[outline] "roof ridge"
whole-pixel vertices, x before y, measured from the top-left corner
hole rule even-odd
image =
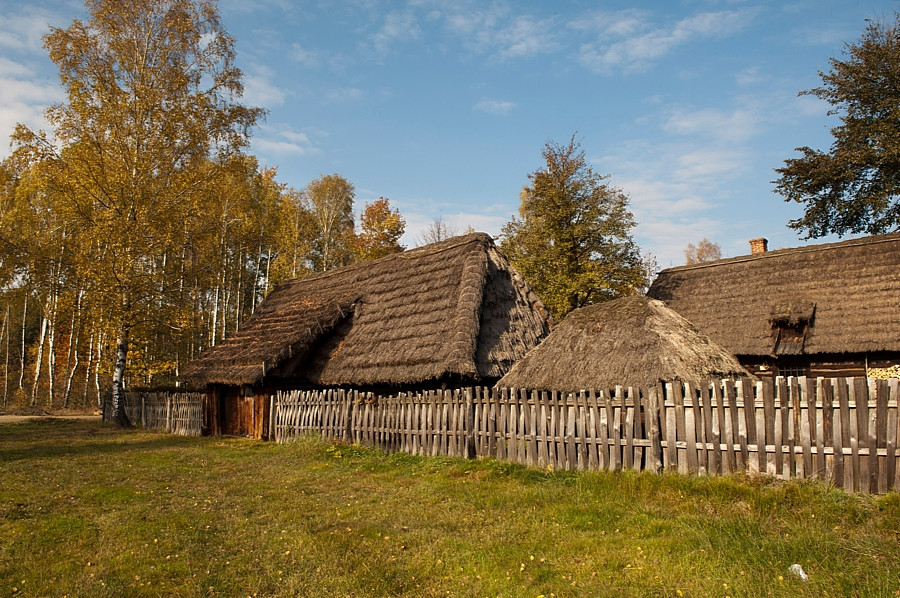
[[[814,245],[784,248],[756,254],[752,254],[695,264],[687,264],[664,269],[664,271],[683,271],[715,267],[725,264],[736,264],[794,254],[809,253],[813,252],[894,242],[900,241],[900,232],[877,235]]]
[[[288,280],[278,286],[291,286],[302,281],[305,282],[323,280],[352,271],[373,266],[378,263],[384,263],[396,259],[416,259],[425,255],[432,256],[478,241],[489,240],[493,243],[493,238],[488,234],[481,231],[464,235],[457,236],[437,242],[392,254],[371,260],[361,260],[348,265],[321,272],[315,272]]]

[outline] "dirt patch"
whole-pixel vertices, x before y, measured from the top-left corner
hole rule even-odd
[[[99,421],[102,417],[98,415],[85,414],[81,415],[62,415],[41,414],[37,415],[0,415],[0,423],[11,423],[45,418],[50,419],[73,420],[94,420]]]

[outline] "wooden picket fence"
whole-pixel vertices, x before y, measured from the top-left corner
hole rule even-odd
[[[898,464],[898,380],[800,378],[754,381],[713,380],[701,385],[669,383],[647,389],[618,387],[608,390],[563,393],[510,389],[470,388],[383,396],[349,390],[283,391],[272,398],[270,436],[280,443],[307,434],[421,455],[493,458],[555,469],[676,471],[687,474],[714,475],[748,470],[781,478],[823,478],[846,490],[877,492],[900,488],[900,468]]]
[[[203,393],[173,392],[160,391],[156,392],[139,391],[124,393],[124,410],[130,424],[148,429],[161,430],[171,433],[188,436],[200,436],[203,417]],[[105,398],[102,407],[102,420],[108,422],[113,421],[114,417],[111,398]]]

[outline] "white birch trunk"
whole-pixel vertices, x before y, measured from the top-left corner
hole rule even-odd
[[[36,361],[33,385],[31,395],[31,401],[30,406],[33,407],[36,405],[36,397],[38,385],[42,367],[44,346],[46,339],[46,335],[48,324],[48,319],[46,315],[42,317],[41,330]]]
[[[25,359],[26,351],[26,331],[27,313],[28,299],[26,293],[24,301],[22,321],[21,349],[20,360],[20,366],[18,386],[19,390],[24,390]]]
[[[121,427],[129,427],[133,424],[128,419],[124,409],[124,375],[126,366],[129,340],[129,329],[125,326],[120,326],[116,340],[116,356],[112,382],[112,404],[114,416],[114,421]]]
[[[3,404],[5,408],[7,406],[9,381],[8,382],[9,364],[9,327],[10,309],[9,302],[7,302],[6,310],[4,319],[3,332],[5,335],[5,354],[4,377],[4,391]]]
[[[91,370],[93,363],[93,355],[95,334],[92,330],[89,340],[89,346],[87,354],[88,360],[86,366],[83,393],[82,398],[82,402],[85,406],[87,403],[88,390],[89,386]]]

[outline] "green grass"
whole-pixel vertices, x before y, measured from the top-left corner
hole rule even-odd
[[[38,420],[30,423],[0,424],[0,596],[665,596],[900,596],[900,496],[849,495],[821,484],[776,482],[745,477],[697,478],[667,475],[549,472],[499,462],[420,458],[348,446],[334,446],[310,439],[283,446],[239,439],[186,438],[135,430],[123,431],[94,422]],[[806,584],[787,572],[792,563],[800,563],[811,577]]]

